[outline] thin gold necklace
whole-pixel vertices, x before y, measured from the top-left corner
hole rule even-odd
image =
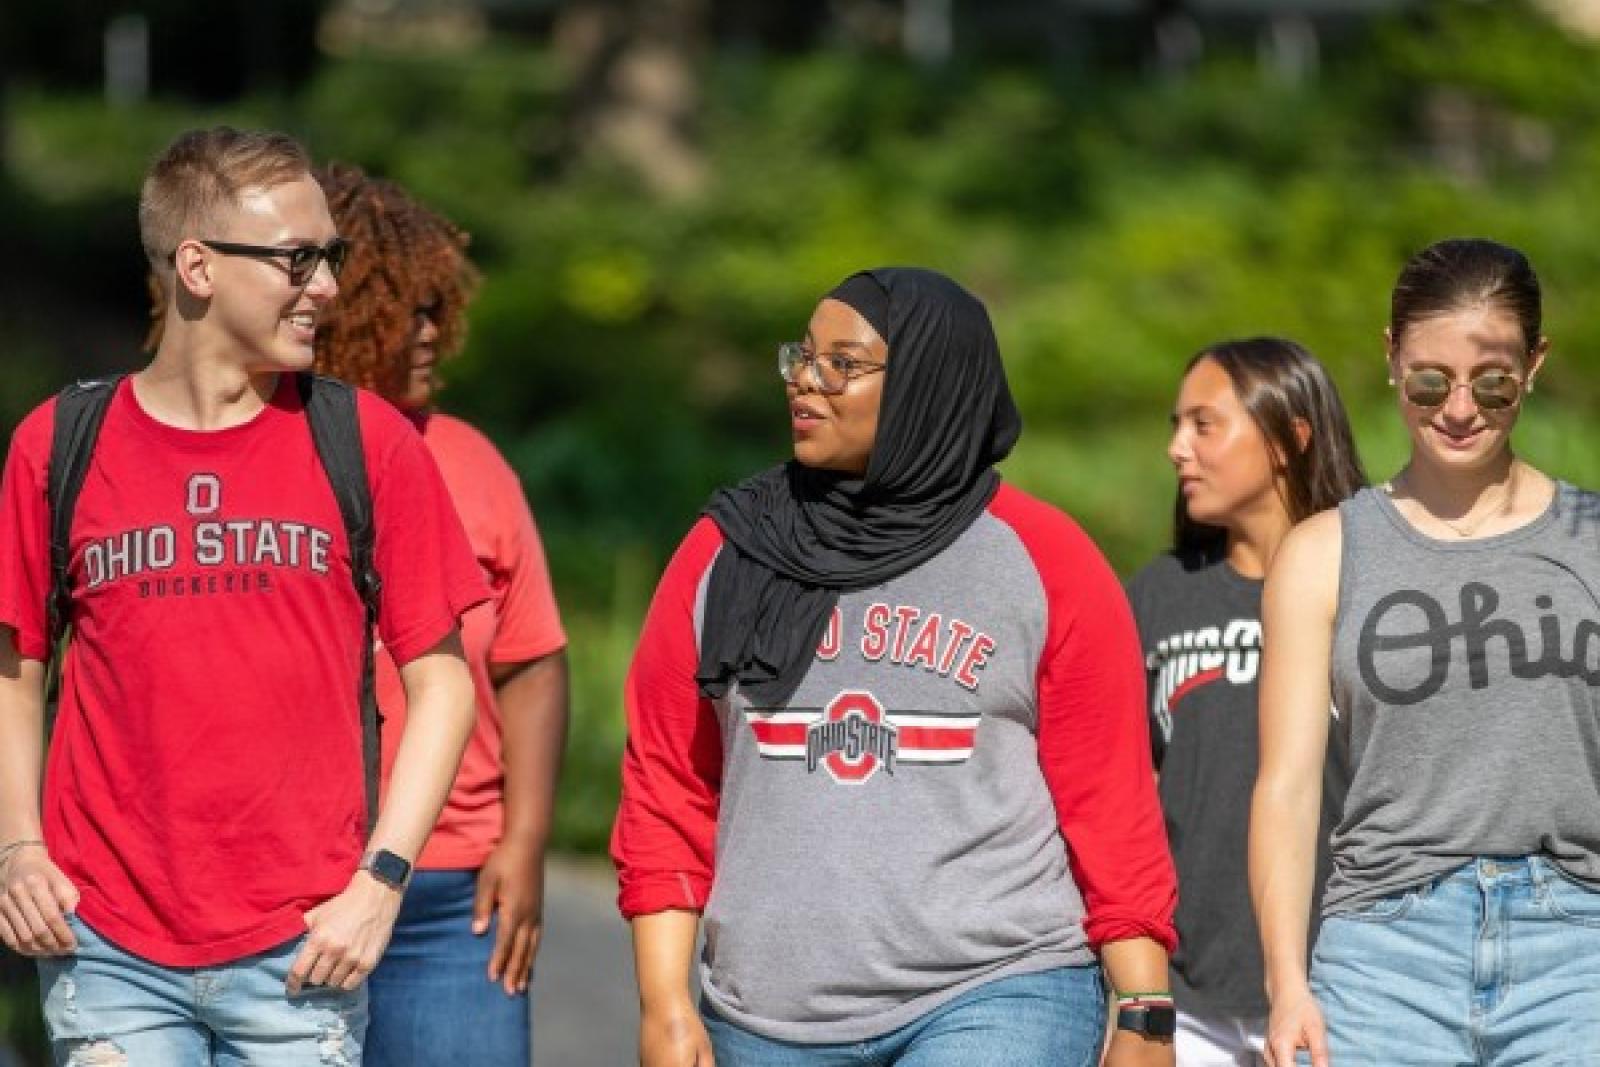
[[[1445,518],[1431,512],[1416,494],[1411,494],[1430,516],[1443,524],[1463,539],[1471,538],[1476,532],[1492,519],[1507,513],[1514,498],[1519,463],[1513,462],[1499,506],[1495,509],[1483,515],[1470,524],[1463,524]],[[1393,496],[1393,482],[1387,486]],[[1407,474],[1402,472],[1401,477],[1406,478]]]

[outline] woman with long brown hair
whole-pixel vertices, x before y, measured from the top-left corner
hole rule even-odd
[[[1176,1052],[1179,1067],[1212,1067],[1259,1062],[1267,1014],[1257,933],[1247,891],[1245,858],[1249,805],[1257,754],[1257,684],[1262,647],[1260,613],[1263,577],[1292,525],[1349,497],[1365,480],[1342,402],[1323,366],[1301,345],[1273,337],[1212,344],[1189,360],[1173,411],[1167,454],[1177,475],[1173,546],[1138,573],[1128,587],[1143,645],[1161,798],[1179,879],[1178,947],[1170,974],[1178,1013]],[[1324,797],[1324,839],[1346,785],[1342,766],[1330,760]]]

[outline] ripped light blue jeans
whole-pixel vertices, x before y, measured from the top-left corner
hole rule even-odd
[[[289,998],[284,982],[304,939],[296,939],[268,951],[214,967],[176,968],[159,966],[107,942],[74,915],[68,919],[79,946],[73,955],[39,959],[43,1008],[56,1063],[68,1067],[359,1067],[367,1018],[365,985],[353,993],[319,988]]]

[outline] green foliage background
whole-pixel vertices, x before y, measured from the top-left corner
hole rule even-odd
[[[1075,514],[1125,573],[1164,545],[1173,487],[1163,454],[1167,415],[1183,361],[1211,340],[1270,332],[1300,339],[1328,363],[1352,407],[1369,471],[1383,477],[1402,459],[1405,445],[1386,396],[1380,341],[1390,284],[1406,256],[1443,235],[1486,234],[1527,249],[1544,277],[1554,356],[1519,433],[1522,451],[1551,472],[1600,485],[1600,445],[1590,422],[1600,392],[1600,310],[1587,296],[1600,277],[1595,180],[1600,163],[1600,54],[1517,3],[1439,3],[1423,15],[1377,23],[1304,86],[1273,82],[1248,55],[1216,55],[1185,81],[1077,76],[993,65],[928,72],[873,56],[830,53],[780,60],[725,55],[709,63],[700,131],[711,179],[701,196],[664,202],[619,166],[562,158],[563,77],[549,54],[503,46],[452,58],[364,57],[329,63],[304,92],[206,113],[166,102],[110,113],[99,101],[17,92],[10,101],[11,176],[0,209],[17,240],[40,255],[67,257],[135,314],[140,296],[131,196],[149,159],[180,128],[211,121],[282,126],[302,135],[320,158],[351,160],[398,179],[470,230],[487,279],[445,405],[488,429],[521,473],[546,537],[572,639],[575,721],[559,813],[559,846],[602,848],[616,797],[621,675],[656,574],[712,487],[782,458],[788,443],[773,349],[800,333],[815,299],[850,269],[891,262],[938,266],[988,300],[1028,429],[1005,474]],[[10,346],[0,422],[14,421],[85,356],[61,351],[47,318],[12,309],[0,316]],[[128,314],[128,361],[140,325]]]

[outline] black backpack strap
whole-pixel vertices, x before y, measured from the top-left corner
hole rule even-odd
[[[57,395],[47,481],[47,500],[50,519],[50,549],[51,585],[46,604],[48,648],[52,663],[70,614],[71,581],[69,571],[71,559],[71,530],[74,513],[108,407],[124,374],[80,382],[68,386]]]
[[[297,374],[299,392],[318,453],[337,500],[350,548],[352,577],[365,611],[362,674],[359,691],[365,788],[369,835],[377,819],[381,748],[381,719],[375,695],[374,641],[379,612],[381,580],[374,566],[375,535],[370,487],[365,464],[355,390],[341,381],[309,373]]]

